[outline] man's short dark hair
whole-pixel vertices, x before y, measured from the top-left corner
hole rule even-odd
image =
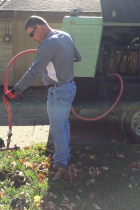
[[[26,31],[28,27],[34,28],[35,27],[38,25],[48,25],[48,24],[42,17],[38,16],[32,16],[28,18],[25,25],[25,29]]]

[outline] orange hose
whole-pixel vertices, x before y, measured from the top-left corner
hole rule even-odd
[[[122,94],[123,88],[123,82],[122,78],[119,74],[115,73],[112,74],[109,75],[112,76],[117,76],[120,80],[121,85],[120,92],[116,100],[112,106],[103,114],[102,115],[95,118],[90,118],[92,119],[86,118],[84,118],[76,114],[71,104],[71,110],[74,115],[78,118],[85,121],[95,121],[100,119],[107,115],[115,106],[118,102]]]
[[[90,119],[86,118],[84,118],[76,114],[71,104],[71,110],[74,115],[78,118],[82,120],[89,121],[94,121],[102,118],[110,112],[115,106],[119,100],[122,94],[123,88],[123,81],[120,75],[116,73],[114,73],[109,76],[118,76],[120,80],[121,86],[120,92],[118,96],[118,97],[115,102],[110,108],[111,109],[107,109],[109,110],[107,111],[102,115],[98,117]],[[32,52],[37,52],[37,50],[35,49],[28,49],[30,50],[26,50],[21,52],[15,56],[13,58],[8,65],[8,67],[7,67],[4,79],[4,92],[6,93],[8,90],[7,84],[8,76],[9,71],[12,65],[17,58],[24,54]],[[10,103],[7,107],[8,119],[9,127],[10,132],[12,128],[11,112],[10,109]]]
[[[8,90],[7,84],[8,76],[9,71],[12,65],[17,58],[24,54],[32,52],[37,52],[37,50],[35,49],[29,49],[31,50],[26,50],[21,52],[14,57],[12,59],[9,63],[6,70],[4,80],[4,92],[6,93]],[[11,113],[10,107],[10,103],[7,107],[7,111],[8,117],[9,129],[11,133],[12,126]]]

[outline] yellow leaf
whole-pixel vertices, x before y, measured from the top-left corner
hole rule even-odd
[[[35,203],[40,202],[41,198],[41,197],[37,195],[35,196],[34,197],[34,201]]]
[[[0,198],[3,198],[3,195],[1,191],[0,194]]]
[[[40,206],[40,203],[37,203],[35,204],[37,208],[38,207]]]
[[[96,155],[90,155],[90,159],[96,159],[95,156]]]
[[[23,159],[19,159],[19,160],[22,164],[24,161]]]

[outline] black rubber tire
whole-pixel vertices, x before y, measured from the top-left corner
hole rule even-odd
[[[124,113],[122,117],[121,124],[121,128],[127,140],[134,142],[136,142],[140,143],[140,101],[137,101],[130,105]]]

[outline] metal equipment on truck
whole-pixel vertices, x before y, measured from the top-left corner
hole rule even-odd
[[[62,30],[68,32],[73,38],[82,56],[82,61],[79,63],[75,63],[74,70],[75,80],[77,87],[77,93],[73,105],[74,109],[78,112],[82,109],[90,109],[99,114],[104,113],[114,102],[120,91],[120,83],[118,77],[109,77],[110,74],[115,73],[119,74],[123,80],[123,92],[119,101],[109,115],[120,123],[121,127],[126,139],[138,142],[140,142],[140,1],[136,0],[101,0],[102,17],[91,17],[79,16],[75,9],[71,16],[64,17],[62,24]]]

